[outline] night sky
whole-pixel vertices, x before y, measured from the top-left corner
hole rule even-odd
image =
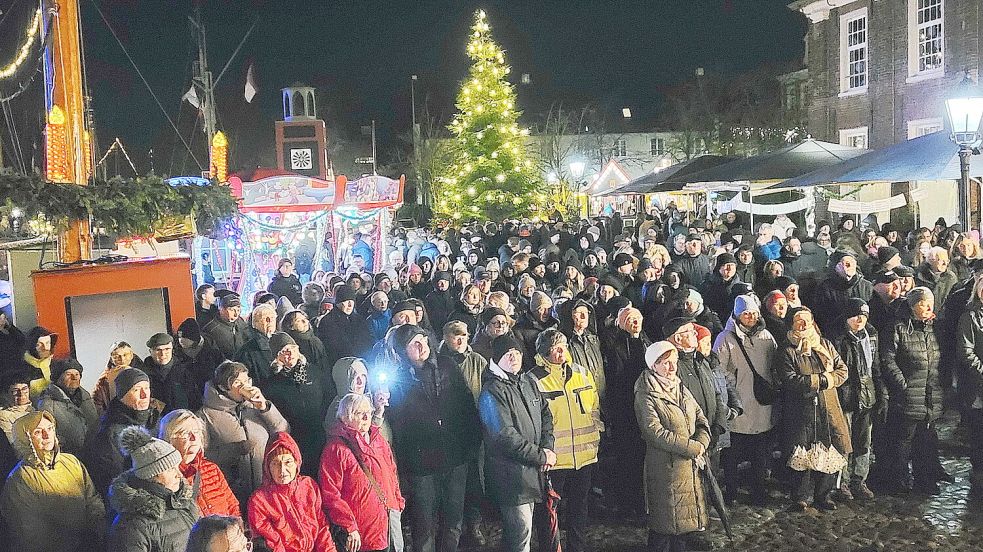
[[[281,115],[279,88],[299,80],[319,88],[319,113],[331,131],[357,137],[359,127],[377,119],[382,160],[410,127],[410,76],[417,73],[417,109],[445,121],[452,112],[455,92],[469,65],[463,48],[475,8],[485,8],[496,40],[505,48],[515,82],[523,72],[531,75],[531,84],[518,87],[519,104],[528,117],[527,123],[559,101],[570,109],[593,103],[603,114],[618,117],[622,106],[630,106],[637,124],[657,120],[662,91],[690,77],[698,66],[710,73],[731,74],[766,64],[793,64],[802,57],[806,18],[786,8],[787,0],[656,0],[640,1],[564,0],[320,1],[316,2],[211,0],[203,3],[203,18],[209,34],[209,63],[216,77],[249,26],[258,18],[258,25],[218,86],[220,128],[229,133],[233,148],[233,168],[273,162],[272,122]],[[87,69],[102,148],[120,136],[142,172],[150,169],[147,151],[153,147],[156,172],[187,173],[197,170],[91,2],[81,0]],[[190,85],[191,61],[197,56],[186,19],[193,7],[190,1],[100,0],[99,4],[167,110],[187,138],[193,135],[200,160],[204,154],[202,134],[189,131],[196,115],[190,105],[179,100]],[[0,28],[0,66],[9,58],[11,29],[20,28],[34,2],[27,0],[0,0],[0,9],[11,14]],[[250,106],[242,97],[246,67],[253,61],[260,92]]]

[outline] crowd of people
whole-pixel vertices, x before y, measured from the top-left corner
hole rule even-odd
[[[95,387],[81,387],[83,366],[73,358],[52,358],[59,336],[39,326],[24,333],[0,313],[1,470],[8,475],[0,493],[0,514],[5,540],[15,551],[403,551],[432,552],[485,544],[489,523],[501,523],[504,551],[528,552],[535,534],[539,550],[591,551],[588,533],[593,513],[607,511],[627,520],[645,520],[651,551],[706,549],[711,507],[706,482],[719,477],[725,502],[819,512],[882,493],[931,495],[952,478],[939,462],[937,425],[945,409],[958,413],[970,439],[973,485],[983,485],[983,256],[977,237],[939,220],[933,228],[904,229],[846,218],[805,231],[783,215],[751,230],[738,212],[703,221],[670,206],[627,226],[619,215],[579,221],[473,223],[460,228],[397,230],[384,270],[371,274],[358,262],[345,274],[317,272],[303,286],[290,259],[282,259],[268,290],[246,298],[207,282],[197,288],[196,316],[142,344],[115,343]]]

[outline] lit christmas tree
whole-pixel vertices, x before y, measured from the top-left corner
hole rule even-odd
[[[504,59],[504,52],[492,39],[484,11],[478,10],[466,52],[473,62],[469,74],[458,93],[456,104],[458,111],[449,127],[455,138],[455,158],[440,178],[436,191],[436,212],[440,215],[455,220],[478,218],[492,220],[533,215],[545,206],[546,196],[536,189],[541,183],[526,150],[527,129],[519,126],[515,90],[505,77],[511,72]]]

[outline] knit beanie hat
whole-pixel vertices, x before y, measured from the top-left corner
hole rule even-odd
[[[514,349],[525,355],[527,353],[523,344],[509,333],[507,333],[496,338],[491,341],[491,347],[492,351],[491,360],[498,363],[505,354]]]
[[[380,284],[386,280],[391,280],[390,276],[384,272],[380,272],[374,275],[373,282],[375,287],[379,287]]]
[[[548,303],[552,305],[552,301],[549,296],[545,293],[540,291],[535,291],[532,295],[529,302],[530,310],[534,311],[538,311],[543,305]]]
[[[408,300],[404,300],[398,302],[390,308],[391,314],[395,316],[398,313],[404,311],[416,311],[415,304]]]
[[[692,317],[676,317],[667,321],[662,327],[662,332],[664,336],[669,337],[676,333],[679,329],[688,324],[696,322]]]
[[[598,281],[599,286],[608,286],[612,288],[620,294],[623,289],[623,284],[621,280],[612,274],[608,273],[603,275]]]
[[[290,345],[296,345],[296,341],[289,335],[283,332],[275,332],[270,338],[270,349],[274,357],[278,355],[284,348]]]
[[[630,254],[624,253],[618,253],[615,257],[612,264],[614,270],[623,266],[632,264],[632,258]]]
[[[609,300],[606,305],[607,311],[616,317],[619,315],[620,311],[627,307],[631,307],[632,305],[631,301],[627,298],[623,296],[616,296]]]
[[[392,329],[392,332],[389,339],[393,349],[398,356],[404,357],[406,353],[406,347],[413,339],[419,335],[427,336],[426,331],[416,325],[410,324],[402,324]]]
[[[669,352],[676,349],[674,345],[667,341],[659,341],[648,346],[645,352],[645,361],[647,366],[651,367],[660,357]]]
[[[842,316],[844,320],[858,316],[862,314],[870,316],[870,309],[867,303],[862,298],[850,298],[847,302],[843,309]]]
[[[337,287],[335,291],[335,295],[334,304],[338,304],[347,301],[356,299],[356,294],[355,290],[349,284],[344,284]]]
[[[181,454],[168,442],[152,437],[145,428],[137,426],[128,426],[122,430],[119,436],[119,447],[132,458],[132,471],[136,477],[145,480],[150,480],[154,477],[178,466],[181,461]]]
[[[696,332],[698,342],[706,338],[712,335],[710,330],[706,327],[699,324],[694,324],[694,328]]]
[[[760,312],[760,307],[757,299],[755,296],[747,295],[740,295],[735,298],[733,313],[734,317],[739,317],[745,312]]]
[[[701,294],[694,288],[690,288],[687,298],[688,301],[692,301],[696,303],[701,306],[705,305],[704,304],[703,298]]]
[[[173,343],[173,338],[169,334],[165,333],[157,333],[152,336],[149,339],[146,343],[146,346],[151,350],[158,347]]]
[[[779,277],[775,278],[774,282],[775,288],[779,290],[784,292],[790,286],[797,283],[793,277],[784,275]]]
[[[448,281],[446,282],[450,283],[454,282],[453,281],[453,277],[451,273],[447,271],[439,271],[435,273],[435,274],[433,279],[435,283],[440,280]]]
[[[896,256],[900,258],[900,253],[898,249],[894,247],[890,246],[880,246],[877,251],[877,258],[879,263],[883,265],[890,261]]]
[[[641,317],[641,312],[633,307],[631,307],[629,302],[629,305],[619,309],[617,312],[616,326],[620,328],[624,328],[629,317],[637,313]]]
[[[202,335],[200,326],[195,318],[187,318],[179,327],[176,335],[179,338],[184,338],[196,343],[200,342]]]
[[[583,265],[580,259],[576,255],[572,255],[566,260],[565,267],[572,267],[576,268],[579,272],[583,272]]]
[[[133,386],[140,382],[150,382],[149,377],[140,369],[130,367],[121,371],[116,377],[114,381],[117,397],[121,397],[127,393]]]
[[[508,317],[507,313],[503,309],[496,307],[487,307],[480,315],[480,322],[484,325],[488,325],[494,317],[499,316],[503,316]]]
[[[727,264],[737,264],[737,260],[733,253],[725,252],[718,255],[716,259],[714,270],[717,271],[723,266]]]
[[[409,264],[408,274],[411,275],[415,274],[423,276],[422,275],[423,273],[421,268],[418,264],[414,263]]]
[[[75,358],[67,358],[53,361],[50,366],[50,382],[57,382],[64,373],[69,370],[77,370],[81,376],[83,369],[82,365]]]

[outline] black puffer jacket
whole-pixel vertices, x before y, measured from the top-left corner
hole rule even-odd
[[[698,285],[702,282],[711,271],[713,266],[708,256],[702,253],[696,256],[691,256],[685,253],[681,256],[672,255],[671,260],[671,264],[677,267],[686,278],[686,281]]]
[[[917,421],[933,421],[941,417],[943,409],[943,396],[939,376],[940,350],[936,336],[934,323],[914,320],[909,310],[894,327],[890,335],[882,336],[880,342],[882,369],[890,397],[891,408],[902,412],[907,419]]]
[[[866,361],[862,344],[863,336],[847,332],[837,337],[833,342],[842,359],[849,369],[849,375],[846,382],[838,388],[841,407],[846,412],[853,412],[872,409],[876,403],[884,401],[886,397],[880,364],[878,338],[877,332],[872,325],[868,324],[864,331],[870,339],[871,355],[872,359],[869,366]]]
[[[958,389],[961,402],[965,407],[969,407],[978,399],[983,398],[983,303],[976,299],[962,315],[959,322],[958,339],[958,354],[960,371]]]
[[[285,297],[290,301],[293,306],[298,306],[303,304],[302,289],[302,285],[297,275],[293,273],[286,277],[278,272],[271,281],[267,290],[278,297]]]
[[[845,309],[850,298],[860,298],[866,302],[870,301],[873,290],[872,282],[865,280],[859,271],[854,277],[848,280],[833,272],[818,286],[811,307],[815,314],[815,318],[824,334],[834,334],[836,324],[841,314]]]
[[[707,275],[706,279],[702,283],[701,293],[703,297],[705,307],[717,314],[720,320],[724,320],[732,314],[733,310],[734,301],[732,292],[734,285],[741,282],[740,276],[736,275],[730,280],[725,282],[719,273],[715,271]]]
[[[186,549],[189,532],[201,515],[193,497],[192,489],[183,481],[178,492],[172,492],[156,482],[139,479],[129,471],[122,474],[113,481],[109,499],[113,510],[119,512],[110,530],[108,552],[181,552]]]
[[[126,406],[117,398],[112,401],[101,419],[98,431],[90,436],[85,445],[82,458],[100,494],[106,499],[110,484],[115,477],[129,468],[128,458],[119,447],[118,437],[124,428],[135,425],[142,426],[154,433],[159,417],[156,409],[151,408],[145,411],[136,411]]]
[[[529,372],[518,375],[507,374],[492,361],[483,376],[483,385],[478,405],[485,443],[485,479],[489,496],[500,507],[542,502],[545,482],[542,467],[546,460],[544,449],[554,449],[553,420],[547,401],[542,398],[536,378]]]
[[[336,307],[322,317],[317,326],[316,334],[321,340],[327,352],[326,366],[332,366],[340,358],[351,356],[362,358],[371,350],[373,345],[369,329],[365,319],[353,311],[351,315],[345,315],[340,308]]]
[[[935,297],[935,303],[938,307],[937,311],[942,311],[947,298],[952,290],[958,282],[955,273],[950,270],[940,273],[935,272],[927,262],[923,262],[917,269],[915,273],[915,285],[929,288],[933,293]]]
[[[452,364],[438,363],[434,352],[421,368],[414,368],[405,360],[400,370],[400,379],[393,385],[388,416],[393,432],[394,451],[402,473],[414,476],[426,476],[447,471],[475,458],[480,444],[480,428],[474,398],[461,372]]]

